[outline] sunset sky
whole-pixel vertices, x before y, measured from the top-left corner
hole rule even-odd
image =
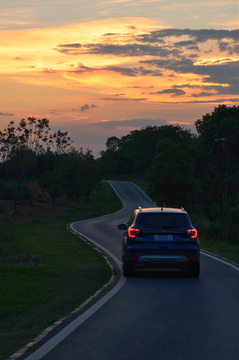
[[[110,0],[106,1],[84,0],[19,0],[0,1],[0,117],[1,131],[13,119],[16,125],[21,119],[30,116],[49,119],[52,130],[67,131],[76,148],[91,149],[96,157],[104,149],[108,137],[127,135],[130,131],[150,125],[178,124],[195,132],[194,122],[220,104],[239,105],[238,61],[239,45],[239,9],[238,0]]]

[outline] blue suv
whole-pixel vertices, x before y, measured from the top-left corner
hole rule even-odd
[[[122,264],[124,276],[128,277],[133,275],[135,269],[146,269],[163,268],[187,270],[190,277],[198,277],[200,273],[200,243],[198,237],[197,230],[192,224],[189,215],[184,209],[159,207],[147,208],[138,207],[133,212],[128,223],[118,225],[118,230],[125,230],[123,237],[122,256]]]

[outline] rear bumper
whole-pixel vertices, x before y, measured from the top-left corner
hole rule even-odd
[[[138,258],[137,263],[140,265],[144,263],[153,264],[170,264],[181,263],[186,265],[189,261],[187,257],[185,256],[179,256],[173,255],[175,256],[169,255],[143,255]]]
[[[128,267],[135,269],[145,269],[150,268],[155,269],[159,268],[164,269],[162,268],[169,269],[175,269],[188,270],[191,263],[199,262],[200,260],[199,256],[195,253],[190,255],[157,255],[140,255],[134,259],[128,259],[127,254],[124,258],[124,264]],[[192,260],[191,255],[193,258]]]

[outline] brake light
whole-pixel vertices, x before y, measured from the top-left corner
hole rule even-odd
[[[194,227],[193,229],[190,229],[186,230],[186,233],[192,238],[197,238],[197,231]]]
[[[134,228],[129,228],[128,231],[128,235],[130,238],[134,238],[138,236],[140,232],[140,229]]]

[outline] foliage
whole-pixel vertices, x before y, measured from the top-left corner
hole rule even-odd
[[[184,129],[177,125],[165,125],[163,126],[148,126],[139,130],[133,130],[128,135],[124,136],[120,139],[114,136],[108,139],[106,143],[107,150],[101,152],[101,157],[98,162],[103,173],[120,174],[129,174],[138,173],[143,174],[150,169],[150,166],[155,155],[158,141],[167,138],[179,143],[184,148],[188,148],[195,137],[189,131]]]
[[[206,214],[209,219],[213,221],[217,229],[222,228],[217,235],[219,237],[223,234],[224,239],[229,239],[233,232],[238,233],[238,214],[239,174],[239,107],[228,107],[224,105],[219,105],[211,114],[207,114],[195,122],[199,135],[198,137],[193,139],[187,148],[180,148],[179,144],[171,143],[168,139],[158,143],[158,154],[155,155],[149,173],[149,193],[160,205],[164,203],[169,206],[180,205],[196,212]]]
[[[149,184],[148,189],[149,194],[154,201],[160,206],[178,207],[189,206],[192,202],[194,186],[194,182],[192,178],[193,169],[194,169],[193,161],[180,144],[176,144],[170,139],[164,139],[159,141],[157,147],[159,153],[154,157],[151,169],[148,175]]]
[[[78,203],[81,195],[84,194],[88,202],[91,191],[99,184],[100,175],[94,157],[88,148],[85,154],[82,148],[78,152],[71,144],[72,142],[67,132],[57,131],[50,134],[49,120],[44,118],[38,120],[34,117],[28,117],[27,120],[22,119],[16,128],[13,121],[2,131],[0,131],[0,156],[2,161],[0,169],[0,178],[9,182],[11,179],[16,185],[10,193],[2,184],[1,189],[2,196],[12,199],[13,196],[15,202],[21,199],[25,200],[26,194],[26,180],[29,175],[39,177],[39,183],[42,189],[50,193],[53,203],[62,191],[66,193],[69,201],[70,197],[75,197]]]
[[[70,198],[75,197],[77,201],[77,203],[79,203],[79,199],[82,194],[83,188],[82,190],[83,184],[83,176],[82,169],[83,161],[81,157],[73,156],[68,156],[64,158],[63,159],[61,163],[60,170],[62,184],[62,188],[66,194],[69,202]]]
[[[42,189],[47,191],[48,192],[49,192],[53,202],[54,202],[57,197],[61,194],[62,188],[62,183],[60,175],[60,172],[57,170],[48,170],[48,171],[42,174],[39,179],[39,185]]]
[[[49,122],[46,118],[37,120],[35,117],[28,117],[27,120],[23,119],[20,121],[18,127],[14,127],[14,121],[11,121],[9,125],[5,128],[3,132],[0,130],[0,145],[1,143],[0,154],[3,162],[11,159],[16,156],[16,152],[22,149],[29,151],[32,154],[38,154],[44,151],[44,145],[47,141],[47,137],[49,129]]]
[[[56,154],[61,154],[65,153],[65,150],[69,147],[72,142],[69,136],[67,136],[68,134],[68,132],[61,132],[60,129],[49,136],[49,144],[52,148],[53,147],[55,155]]]
[[[92,153],[89,149],[84,153],[82,147],[79,152],[74,149],[69,153],[61,157],[60,165],[58,170],[48,170],[41,175],[39,179],[39,184],[42,189],[49,192],[53,201],[62,193],[66,193],[69,203],[69,200],[74,197],[78,204],[80,197],[84,195],[87,202],[89,201],[89,197],[92,191],[99,186],[101,178],[96,162]]]
[[[40,178],[41,187],[51,192],[52,200],[60,195],[60,189],[67,195],[68,199],[74,198],[78,201],[83,195],[89,202],[89,196],[92,190],[98,186],[101,175],[108,177],[133,174],[139,176],[144,176],[148,173],[150,195],[159,205],[182,206],[193,211],[204,213],[211,220],[229,225],[236,230],[235,220],[238,213],[238,201],[236,197],[239,191],[239,107],[234,106],[218,105],[211,114],[203,115],[201,119],[195,121],[198,136],[192,134],[178,125],[148,126],[131,132],[127,135],[120,138],[113,136],[107,139],[106,150],[102,151],[99,159],[95,160],[90,149],[84,153],[81,147],[80,152],[72,146],[67,132],[57,131],[50,134],[49,120],[30,117],[26,120],[22,119],[17,127],[11,122],[0,134],[0,154],[1,158],[0,179],[3,180],[0,191],[0,195],[6,197],[7,192],[4,184],[10,180],[16,182],[15,190],[7,196],[24,200],[26,196],[26,177],[33,176]]]
[[[233,199],[238,192],[239,174],[239,107],[234,106],[228,107],[225,105],[220,105],[210,114],[203,115],[201,120],[197,120],[195,123],[199,136],[195,149],[195,165],[198,170],[196,175],[200,180],[203,191],[200,192],[205,195],[204,204],[209,207],[213,202],[215,203],[222,198],[226,187],[227,188],[228,196]]]
[[[8,359],[14,353],[31,342],[44,330],[55,322],[69,315],[72,311],[102,288],[110,279],[112,275],[111,269],[101,254],[67,229],[66,224],[111,213],[121,208],[121,203],[110,186],[104,183],[101,189],[93,192],[90,204],[80,199],[80,204],[67,205],[68,215],[58,218],[31,221],[22,223],[10,222],[3,229],[3,224],[0,224],[1,239],[0,244],[0,256],[1,266],[0,289],[1,293],[0,300],[0,360]]]
[[[83,164],[82,170],[84,175],[82,179],[82,186],[86,201],[89,203],[90,197],[91,192],[95,189],[100,187],[101,176],[97,166],[96,165],[95,161],[92,159],[86,159]]]
[[[235,159],[239,160],[239,141],[238,143],[239,135],[239,106],[228,107],[225,105],[219,105],[211,114],[207,114],[202,117],[202,119],[196,121],[195,124],[201,140],[202,140],[205,147],[211,148],[216,155],[220,157],[219,161],[220,160],[226,159],[230,156],[234,157]]]
[[[0,131],[0,155],[2,162],[6,163],[5,169],[8,178],[16,178],[19,184],[18,187],[23,189],[21,196],[25,201],[25,182],[31,168],[35,166],[36,156],[44,151],[44,147],[47,141],[47,137],[49,129],[49,120],[45,119],[46,118],[37,120],[35,117],[28,117],[27,120],[23,119],[20,121],[18,127],[14,127],[14,121],[11,121],[9,125],[2,131]]]
[[[232,231],[238,231],[238,201],[237,197],[239,193],[239,106],[218,105],[211,114],[207,113],[200,119],[195,121],[198,136],[192,134],[178,125],[150,126],[137,130],[132,131],[127,135],[120,138],[113,136],[106,141],[106,150],[101,152],[101,158],[97,162],[103,174],[107,176],[113,175],[136,174],[143,176],[147,173],[148,181],[148,192],[158,205],[176,206],[185,207],[187,210],[205,214],[214,224],[218,224],[218,229],[223,226],[223,232],[228,234]],[[231,236],[223,235],[224,239]]]

